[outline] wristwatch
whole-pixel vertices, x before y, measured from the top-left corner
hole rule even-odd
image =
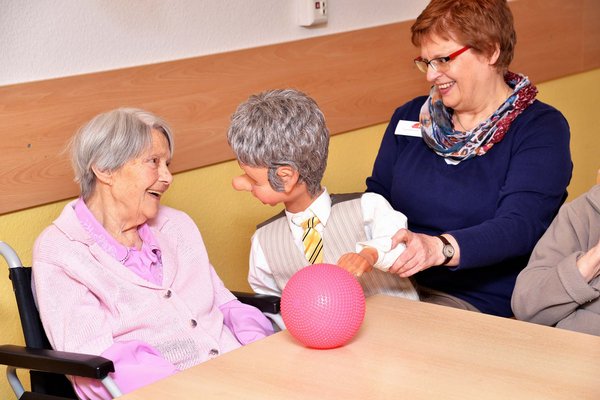
[[[443,236],[439,235],[441,236],[436,236],[442,241],[443,245],[442,252],[445,258],[444,262],[439,265],[446,265],[451,260],[455,253],[455,250],[451,243]]]

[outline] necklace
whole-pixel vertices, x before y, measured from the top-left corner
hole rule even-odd
[[[457,113],[456,112],[453,114],[457,122],[463,130],[465,132],[469,132],[469,130],[465,128],[465,127],[460,120],[460,119]],[[513,91],[513,89],[509,87],[508,86],[508,91],[505,95],[504,99],[501,104],[502,104],[512,95]],[[488,117],[486,119],[490,117],[488,115]]]
[[[468,131],[461,122],[459,118],[457,113],[454,114],[454,115],[456,118],[456,120],[460,126],[463,130],[464,132],[468,132]]]

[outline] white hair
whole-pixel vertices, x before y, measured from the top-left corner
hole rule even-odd
[[[120,108],[96,116],[82,127],[74,136],[69,144],[71,156],[71,160],[75,175],[75,181],[79,184],[82,197],[87,200],[95,189],[96,177],[92,169],[93,166],[103,171],[115,171],[122,167],[125,163],[141,154],[152,142],[151,130],[156,130],[164,134],[168,141],[171,157],[173,156],[174,144],[171,130],[167,123],[159,117],[147,111],[131,108]]]

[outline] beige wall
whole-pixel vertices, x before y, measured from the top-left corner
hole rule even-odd
[[[264,206],[247,194],[234,192],[230,184],[231,178],[240,171],[235,162],[227,162],[175,175],[174,185],[163,200],[165,204],[186,211],[196,221],[203,235],[213,264],[229,289],[247,290],[246,276],[249,240],[256,224],[277,212],[282,208]],[[600,103],[600,69],[564,78],[539,85],[540,99],[553,105],[564,113],[571,126],[572,137],[571,146],[574,162],[574,176],[569,189],[570,199],[582,193],[593,184],[600,164],[598,156],[600,149],[599,130],[594,110]],[[364,180],[369,174],[385,125],[384,124],[339,135],[332,137],[328,169],[324,181],[330,192],[364,191]],[[25,264],[31,264],[31,248],[36,237],[58,214],[66,202],[60,202],[0,216],[0,240],[5,241],[15,248]],[[0,331],[0,343],[23,343],[12,290],[5,274],[1,274],[0,285],[0,319],[3,325]],[[0,378],[0,398],[11,398],[5,380]],[[0,268],[7,268],[1,261]]]

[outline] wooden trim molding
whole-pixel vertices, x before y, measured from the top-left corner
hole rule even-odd
[[[336,134],[387,121],[396,107],[409,99],[427,92],[428,85],[411,62],[417,52],[410,43],[409,32],[412,20],[389,25],[245,50],[105,72],[0,87],[0,121],[3,137],[0,148],[0,214],[76,196],[78,192],[64,149],[69,138],[78,127],[97,113],[122,106],[143,108],[155,112],[169,121],[175,131],[176,157],[171,165],[174,173],[233,159],[225,137],[230,116],[238,104],[251,94],[272,88],[294,87],[304,91],[315,98],[324,112],[331,132]],[[512,71],[526,73],[535,84],[600,67],[600,2],[596,0],[521,0],[511,2],[518,35],[518,44]]]

